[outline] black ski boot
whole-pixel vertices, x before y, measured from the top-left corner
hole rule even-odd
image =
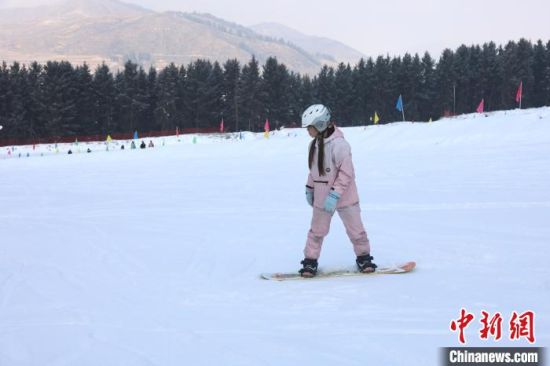
[[[374,272],[377,267],[377,265],[372,262],[373,258],[373,257],[368,254],[366,255],[358,256],[356,260],[357,265],[359,272],[365,273],[369,273]]]
[[[301,263],[304,267],[298,271],[302,277],[306,277],[310,278],[313,277],[317,274],[318,265],[318,261],[315,259],[311,259],[305,258]]]

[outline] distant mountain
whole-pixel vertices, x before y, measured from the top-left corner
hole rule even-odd
[[[314,56],[322,62],[330,64],[341,62],[355,64],[362,58],[367,58],[362,53],[338,41],[327,38],[307,35],[284,25],[276,23],[261,23],[249,27],[256,32],[263,35],[278,39],[283,39],[298,46]]]
[[[27,63],[34,61],[43,62],[49,60],[67,60],[75,64],[86,62],[92,68],[104,62],[112,68],[119,69],[128,59],[147,67],[163,67],[172,62],[184,65],[199,58],[222,62],[235,57],[242,63],[247,63],[253,55],[262,63],[270,56],[274,56],[292,70],[303,73],[316,74],[325,63],[333,65],[340,61],[356,62],[362,55],[341,43],[317,37],[309,37],[317,46],[313,47],[295,37],[284,38],[279,34],[265,32],[261,34],[254,30],[207,14],[174,12],[156,12],[116,0],[65,0],[49,6],[0,10],[0,58],[9,63],[16,61]]]

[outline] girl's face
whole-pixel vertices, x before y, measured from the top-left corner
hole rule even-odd
[[[310,137],[314,138],[318,136],[319,132],[318,131],[315,127],[311,126],[308,126],[307,128],[308,134],[309,132]]]

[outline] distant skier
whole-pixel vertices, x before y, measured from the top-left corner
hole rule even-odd
[[[142,139],[141,145],[140,143],[140,148],[143,149],[147,148],[146,147],[146,145],[144,141]]]
[[[347,234],[353,245],[358,269],[362,272],[373,272],[377,266],[372,262],[373,258],[370,254],[370,244],[361,219],[359,201],[350,146],[344,138],[342,131],[334,126],[330,119],[330,111],[325,105],[317,104],[307,108],[302,115],[302,127],[306,127],[310,136],[315,139],[309,144],[309,174],[305,190],[307,202],[313,207],[313,216],[304,251],[305,258],[301,263],[304,267],[299,271],[302,277],[314,277],[317,273],[318,263],[324,238],[328,235],[333,213],[337,211],[346,229]]]
[[[152,140],[150,140],[148,147],[150,148],[154,148],[154,144]]]

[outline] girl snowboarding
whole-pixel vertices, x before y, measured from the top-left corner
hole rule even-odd
[[[309,146],[309,174],[305,190],[307,203],[313,207],[313,216],[304,251],[305,258],[301,263],[304,267],[299,271],[302,277],[314,277],[317,273],[318,263],[324,238],[329,233],[330,223],[333,215],[336,210],[344,224],[347,234],[353,245],[358,270],[365,273],[374,271],[377,266],[372,262],[373,258],[370,254],[370,244],[361,219],[359,202],[350,147],[341,130],[337,128],[330,121],[330,110],[322,104],[315,104],[307,108],[302,115],[302,127],[306,127],[313,140]]]

